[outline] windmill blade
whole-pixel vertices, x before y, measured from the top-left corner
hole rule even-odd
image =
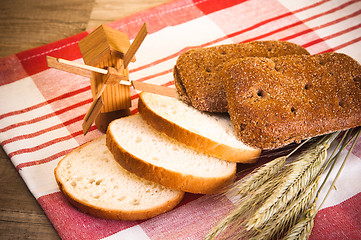
[[[48,66],[56,69],[64,71],[83,76],[88,77],[92,77],[92,72],[100,73],[102,74],[106,74],[109,72],[105,69],[103,69],[83,64],[74,62],[67,60],[59,58],[52,57],[50,56],[46,56],[46,58]]]
[[[94,99],[94,100],[91,105],[83,120],[82,126],[83,130],[83,134],[86,135],[98,114],[99,114],[104,104],[102,100],[101,96],[98,98]]]
[[[132,81],[132,84],[133,88],[139,91],[143,91],[157,94],[174,98],[178,98],[176,97],[178,96],[175,88],[172,88],[159,85],[141,82],[136,81]]]
[[[127,68],[128,65],[135,54],[139,48],[141,44],[145,38],[148,32],[146,23],[144,23],[142,27],[138,33],[137,34],[135,38],[125,55],[123,59],[124,69]]]

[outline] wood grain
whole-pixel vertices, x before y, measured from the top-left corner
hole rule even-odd
[[[91,12],[94,4],[94,0],[54,0],[50,1],[46,0],[2,0],[0,7],[0,56],[4,57],[14,53],[36,47],[74,35],[86,29]]]
[[[115,20],[132,14],[167,2],[170,0],[120,0],[122,1],[114,0],[95,0],[94,6],[90,16],[89,22],[87,26],[87,30],[96,28],[98,25],[111,22]]]
[[[110,22],[139,11],[167,2],[167,0],[75,0],[2,0],[0,6],[0,57],[4,57],[29,49],[59,40],[79,33],[87,29],[92,29],[101,24]],[[36,200],[27,188],[19,174],[1,147],[0,152],[0,239],[4,240],[9,239],[60,239],[57,233],[44,213]]]

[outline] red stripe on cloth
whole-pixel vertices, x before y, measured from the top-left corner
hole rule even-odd
[[[15,166],[17,170],[18,171],[19,171],[24,168],[27,167],[38,165],[50,162],[69,153],[75,149],[76,147],[68,149],[59,152],[47,157],[40,160],[36,160],[28,162],[22,163],[19,164]]]
[[[288,12],[268,19],[260,22],[249,27],[233,33],[227,35],[228,38],[232,38],[236,36],[252,30],[260,27],[264,25],[272,22],[278,20],[291,16],[295,13],[299,13],[313,8],[318,6],[330,0],[324,0],[319,2],[299,9],[294,11],[295,12]]]
[[[88,34],[84,32],[79,34],[78,34],[71,37],[39,47],[16,54],[20,61],[23,67],[28,74],[29,75],[33,75],[42,71],[48,68],[46,60],[46,56],[48,55],[56,57],[62,57],[66,56],[67,60],[74,60],[80,58],[81,54],[77,43]]]
[[[5,132],[14,128],[15,128],[26,125],[35,123],[47,119],[47,118],[56,116],[76,108],[83,105],[88,104],[92,102],[92,99],[89,99],[82,101],[67,107],[59,110],[52,113],[46,114],[42,116],[26,121],[25,121],[10,125],[4,128],[0,129],[0,132]]]
[[[279,28],[278,29],[253,38],[247,39],[247,41],[256,41],[264,38],[279,32],[285,31],[286,30],[297,26],[305,23],[306,22],[316,19],[335,12],[343,9],[353,4],[358,2],[358,0],[354,0],[346,3],[334,8],[329,10],[322,13],[317,14],[313,16],[288,25],[283,27]]]
[[[361,23],[357,25],[356,25],[341,31],[327,36],[322,38],[323,39],[317,39],[308,43],[303,45],[305,48],[318,43],[324,41],[340,36],[349,32],[360,28],[361,27]],[[335,50],[334,47],[333,49]],[[361,14],[361,11],[360,12]]]
[[[52,139],[51,140],[39,145],[35,146],[36,147],[26,148],[20,149],[16,151],[8,153],[8,156],[11,158],[17,155],[21,154],[34,152],[40,150],[56,143],[68,140],[72,138],[74,136],[70,135],[67,135],[65,136]],[[75,136],[77,135],[79,134],[75,134]]]
[[[314,226],[311,234],[309,238],[311,240],[335,239],[350,240],[361,239],[360,231],[361,227],[361,193],[359,193],[341,203],[337,205],[320,210],[316,216]]]
[[[75,239],[82,240],[92,240],[104,238],[138,224],[136,221],[124,221],[106,220],[90,216],[77,210],[71,205],[68,202],[60,192],[54,193],[42,196],[37,199],[39,203],[57,231],[62,239],[67,240],[71,240]]]
[[[131,114],[133,115],[138,113],[139,112],[138,108],[131,110]]]
[[[217,198],[213,196],[207,195],[200,197],[196,194],[195,200],[191,198],[189,202],[179,206],[171,211],[161,215],[161,216],[150,219],[148,221],[140,223],[139,226],[145,231],[149,238],[153,240],[164,239],[203,239],[205,235],[209,232],[212,226],[224,216],[228,212],[232,205],[230,201],[224,197]]]
[[[336,51],[346,47],[353,44],[357,43],[357,42],[361,41],[361,37],[357,37],[359,38],[356,38],[352,40],[347,42],[334,47],[333,48],[334,51]],[[323,53],[329,52],[329,50],[324,50],[326,51],[320,52],[320,54]]]
[[[23,168],[42,164],[47,163],[65,155],[74,150],[76,147],[59,152],[48,157],[39,160],[31,161],[27,162],[16,165],[16,168],[18,171],[22,169]],[[79,132],[72,133],[70,136],[74,138],[83,134],[83,131],[77,131]],[[92,132],[98,129],[96,127],[94,124],[89,130],[88,133],[88,135]]]
[[[322,28],[328,27],[346,20],[356,16],[360,15],[361,11],[361,10],[359,10],[355,12],[345,16],[337,19],[333,21],[329,22],[325,24],[320,25],[314,28],[307,29],[298,33],[291,35],[290,36],[279,39],[279,40],[283,41],[287,41],[293,38],[295,38],[308,33],[318,30]]]
[[[89,86],[82,88],[69,92],[48,100],[45,102],[40,103],[23,109],[10,112],[3,114],[0,115],[0,120],[7,117],[16,115],[33,110],[54,102],[57,101],[67,98],[72,97],[79,94],[90,90],[91,89],[90,86]]]
[[[48,132],[58,129],[62,127],[67,126],[79,121],[83,120],[85,114],[78,116],[67,121],[63,123],[55,125],[45,129],[42,129],[36,132],[28,134],[18,136],[4,140],[1,144],[3,147],[7,144],[21,140],[33,138],[45,133]]]
[[[249,0],[231,0],[213,1],[197,0],[193,0],[194,4],[206,15],[210,14],[214,12],[228,8],[242,3]]]

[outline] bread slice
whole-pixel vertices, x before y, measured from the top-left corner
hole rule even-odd
[[[289,55],[309,55],[306,49],[296,44],[282,41],[255,41],[246,43],[221,45],[213,47],[192,49],[184,53],[179,56],[173,71],[176,88],[181,100],[192,106],[202,111],[217,112],[227,112],[227,98],[219,75],[222,70],[223,64],[235,59],[247,57],[275,57]]]
[[[217,192],[221,188],[230,183],[234,180],[236,169],[236,163],[229,162],[195,151],[183,144],[169,137],[153,128],[138,114],[115,120],[109,125],[107,133],[107,145],[110,150],[119,164],[129,171],[134,173],[143,178],[156,182],[165,186],[187,192],[196,193],[208,194]]]
[[[361,125],[361,65],[349,56],[339,53],[327,53],[313,56],[308,55],[288,56],[268,59],[264,58],[246,58],[233,61],[224,66],[224,82],[229,108],[229,113],[240,140],[249,145],[264,149],[272,149],[281,147],[290,143],[336,131],[357,127]]]
[[[177,99],[141,91],[138,103],[138,108],[141,115],[148,123],[157,130],[164,133],[170,137],[175,139],[198,151],[232,162],[251,163],[255,162],[261,153],[261,149],[249,147],[239,141],[228,114],[220,113],[210,113],[200,111],[192,107]]]
[[[113,156],[105,145],[106,137],[104,135],[76,149],[61,160],[55,170],[55,178],[61,190],[70,203],[80,210],[84,212],[100,218],[120,220],[136,220],[147,219],[173,209],[183,198],[184,192],[167,188],[163,186],[141,178],[123,168],[115,161]]]

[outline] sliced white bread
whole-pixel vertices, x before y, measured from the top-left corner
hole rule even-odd
[[[109,125],[107,133],[107,146],[113,154],[116,161],[129,171],[134,173],[143,178],[156,182],[165,186],[183,191],[194,193],[210,194],[216,192],[234,180],[236,169],[236,163],[221,160],[217,158],[198,152],[154,129],[138,114],[115,120]]]
[[[139,112],[146,121],[157,130],[199,151],[231,162],[250,163],[255,162],[261,153],[260,149],[247,146],[238,140],[233,126],[228,114],[209,113],[200,111],[186,104],[179,100],[173,98],[145,92],[141,92],[138,105]]]
[[[106,138],[105,135],[92,141],[78,148],[63,158],[58,164],[55,170],[55,177],[60,189],[72,205],[84,212],[94,216],[108,219],[123,220],[136,220],[147,219],[173,209],[183,198],[185,192],[171,189],[147,180],[141,178],[123,168],[115,161],[113,156],[106,146]]]

